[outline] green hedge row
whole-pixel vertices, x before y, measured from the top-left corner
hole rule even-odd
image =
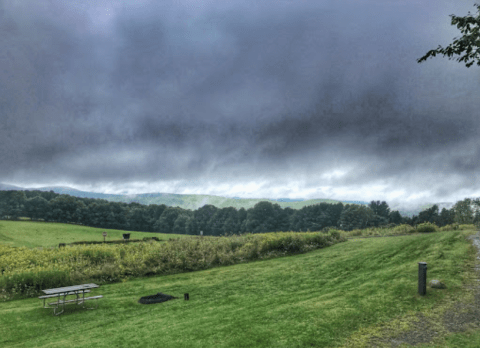
[[[157,241],[162,241],[157,237],[145,237],[142,239],[131,239],[125,240],[103,241],[81,241],[73,242],[67,245],[84,245],[103,244],[122,244],[129,243],[144,242],[152,240]]]

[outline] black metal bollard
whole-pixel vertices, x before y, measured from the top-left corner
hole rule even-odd
[[[426,295],[427,272],[427,263],[425,262],[419,262],[418,283],[418,290],[419,294],[423,296]]]

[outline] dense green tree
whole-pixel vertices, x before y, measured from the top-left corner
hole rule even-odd
[[[173,225],[172,232],[175,234],[186,234],[186,228],[188,221],[190,218],[187,214],[183,213],[180,213],[175,220]]]
[[[330,214],[328,210],[328,204],[324,203],[322,203],[303,207],[296,212],[291,221],[293,222],[291,226],[294,231],[318,231],[327,226],[331,225],[332,221]]]
[[[198,230],[197,223],[193,215],[191,218],[187,220],[185,228],[185,233],[190,235],[194,235],[198,234],[197,231]]]
[[[404,223],[409,225],[414,226],[417,224],[417,220],[418,216],[414,215],[411,217],[404,217]]]
[[[390,212],[388,220],[389,220],[389,223],[400,224],[404,223],[403,222],[403,219],[401,215],[398,210],[396,210]]]
[[[420,212],[417,219],[417,224],[420,223],[424,223],[426,222],[438,224],[439,218],[439,209],[437,205],[433,205],[433,206]]]
[[[239,230],[239,226],[236,219],[234,217],[230,216],[228,216],[224,223],[223,228],[223,233],[229,235],[234,234],[238,234]]]
[[[472,199],[472,206],[474,213],[474,218],[473,223],[478,227],[480,227],[480,197],[478,198]]]
[[[307,231],[307,212],[305,208],[304,210],[305,206],[300,209],[295,211],[290,217],[290,229],[293,231]]]
[[[270,232],[277,231],[276,215],[280,206],[267,201],[259,202],[252,208],[247,211],[246,227],[249,232],[253,233]]]
[[[145,225],[144,230],[150,232],[154,232],[154,227],[153,227],[157,220],[159,219],[163,212],[167,207],[165,204],[158,205],[156,204],[152,204],[145,207],[144,206],[145,211],[143,215],[144,215],[145,221]]]
[[[154,225],[155,231],[162,233],[173,233],[174,225],[176,220],[180,214],[182,209],[181,209],[177,207],[167,207]]]
[[[102,224],[104,220],[103,214],[102,213],[104,209],[103,208],[103,204],[100,202],[95,202],[88,205],[87,211],[86,213],[82,213],[82,215],[84,219],[84,225],[95,227],[102,227]]]
[[[290,229],[290,216],[293,211],[294,210],[288,207],[287,206],[284,210],[278,204],[274,204],[274,208],[276,219],[276,230],[279,231],[289,231]]]
[[[238,214],[236,209],[232,207],[225,207],[227,208],[217,209],[211,217],[208,223],[211,231],[210,230],[211,235],[217,236],[225,234],[230,234],[238,232]]]
[[[6,214],[6,202],[1,199],[3,198],[0,194],[0,219],[3,219]]]
[[[369,205],[368,206],[374,213],[375,214],[381,217],[388,219],[390,213],[390,209],[388,205],[385,201],[379,202],[381,201],[371,201]]]
[[[339,221],[344,208],[344,204],[340,202],[335,204],[330,204],[328,208],[327,209],[329,213],[330,219],[331,224],[325,226],[325,227],[334,226],[338,226]]]
[[[340,227],[344,230],[349,231],[355,229],[361,229],[366,228],[372,226],[372,223],[375,219],[375,215],[373,211],[368,206],[351,204],[345,207],[342,212],[339,223]]]
[[[149,228],[150,224],[148,220],[148,215],[147,217],[146,212],[143,206],[138,206],[140,207],[131,208],[128,217],[129,224],[131,229],[135,231],[147,231]]]
[[[455,222],[459,223],[460,224],[472,224],[474,219],[474,211],[472,201],[470,198],[465,198],[464,200],[460,201],[457,202],[453,208],[455,213]]]
[[[6,215],[8,219],[17,220],[24,212],[24,204],[26,200],[26,194],[22,191],[8,190],[10,191],[4,191],[4,199],[5,203],[4,210],[4,215]]]
[[[453,224],[455,221],[455,213],[453,209],[449,209],[443,208],[439,216],[438,222],[438,226],[442,227],[449,224]]]
[[[210,218],[208,222],[209,230],[209,235],[218,236],[222,234],[223,234],[224,223],[226,218],[226,216],[224,208],[222,209],[217,209],[213,215]]]
[[[240,234],[246,233],[245,232],[247,231],[246,228],[247,210],[243,207],[239,209],[237,213],[238,232]]]
[[[31,220],[38,220],[44,218],[47,213],[48,209],[48,201],[42,197],[40,196],[33,196],[33,197],[26,200],[25,203],[25,210],[26,216],[31,218]]]
[[[62,223],[73,222],[77,222],[78,220],[75,213],[80,204],[80,201],[77,201],[76,197],[68,195],[60,195],[53,199],[48,202],[48,209],[50,212],[49,219],[53,221],[64,222]]]
[[[463,36],[459,39],[454,38],[455,41],[446,48],[443,48],[439,45],[437,49],[428,51],[426,55],[417,60],[418,64],[426,60],[431,56],[435,57],[438,54],[446,55],[450,57],[454,55],[460,55],[465,52],[465,55],[457,60],[460,62],[464,61],[467,68],[474,64],[476,58],[477,62],[477,65],[480,66],[480,35],[479,31],[480,27],[480,5],[476,4],[475,5],[479,11],[479,15],[476,17],[471,16],[470,12],[468,12],[468,16],[462,17],[458,17],[454,15],[449,15],[452,17],[451,21],[451,25],[457,25],[457,28],[461,30]],[[471,63],[467,61],[471,59]]]
[[[305,206],[298,210],[292,210],[291,214],[288,215],[290,223],[289,229],[295,231],[318,231],[329,226],[337,226],[339,220],[343,209],[343,203],[333,204],[321,203],[310,206]]]
[[[387,225],[388,223],[390,213],[390,209],[388,205],[385,201],[379,202],[381,201],[371,201],[369,205],[368,206],[374,213],[374,217],[371,222],[371,225],[376,227],[379,226]]]
[[[218,209],[212,205],[205,205],[202,207],[197,209],[194,213],[194,218],[196,222],[196,230],[194,234],[199,234],[202,230],[204,235],[212,235],[211,227],[209,226],[209,222]]]

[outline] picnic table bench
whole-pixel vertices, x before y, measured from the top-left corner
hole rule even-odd
[[[91,283],[92,284],[84,284],[66,287],[41,290],[47,295],[39,296],[39,299],[43,299],[44,302],[43,305],[44,308],[54,308],[53,315],[59,315],[63,313],[65,309],[65,304],[74,304],[81,305],[87,309],[93,309],[98,308],[98,302],[95,307],[85,307],[85,302],[91,300],[97,300],[104,297],[101,295],[93,296],[89,297],[85,297],[85,293],[91,292],[90,288],[91,289],[100,287],[99,285]],[[48,307],[46,304],[46,299],[56,298],[56,301],[48,303]],[[75,298],[66,300],[66,297],[70,295],[75,295]],[[60,309],[61,307],[61,311],[57,311]]]

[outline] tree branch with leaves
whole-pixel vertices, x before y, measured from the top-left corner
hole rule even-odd
[[[466,67],[469,68],[477,59],[477,65],[480,66],[480,5],[478,4],[474,4],[478,8],[479,13],[476,17],[472,17],[468,11],[468,16],[462,17],[458,17],[454,15],[449,15],[452,17],[451,24],[456,25],[458,29],[460,29],[463,35],[460,39],[454,38],[455,41],[447,47],[443,48],[439,45],[436,50],[431,50],[424,56],[417,60],[418,63],[425,61],[431,56],[435,57],[438,54],[446,55],[450,57],[454,55],[460,55],[466,51],[465,55],[458,59],[459,62],[465,61]],[[471,58],[472,62],[468,62]]]

